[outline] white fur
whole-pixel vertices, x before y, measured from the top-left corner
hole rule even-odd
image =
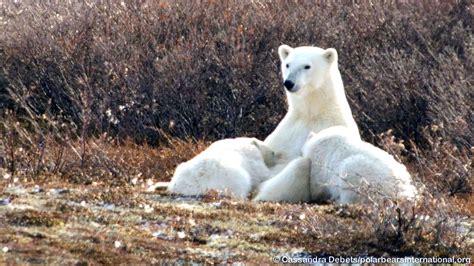
[[[302,148],[310,132],[318,132],[328,127],[340,125],[348,127],[352,135],[359,137],[359,132],[347,101],[342,81],[338,67],[336,49],[330,48],[325,50],[317,47],[302,47],[292,48],[283,44],[279,49],[282,70],[283,80],[290,80],[296,84],[292,91],[286,91],[288,102],[288,111],[286,115],[273,132],[265,139],[265,143],[273,150],[285,153],[290,160],[299,156]],[[304,68],[309,65],[309,69]]]
[[[186,195],[200,195],[204,194],[210,190],[215,190],[227,193],[237,198],[247,198],[248,194],[258,185],[273,175],[273,171],[280,169],[276,165],[282,158],[270,149],[262,142],[254,138],[236,138],[216,141],[204,151],[192,159],[178,166],[168,188],[170,192]]]
[[[337,126],[323,130],[316,134],[311,133],[303,148],[303,156],[311,159],[311,199],[317,201],[330,200],[345,204],[359,202],[386,197],[394,199],[399,198],[414,199],[417,193],[416,189],[412,184],[412,180],[404,165],[400,164],[388,153],[368,143],[361,140],[346,127]]]
[[[300,157],[292,161],[277,175],[261,184],[257,195],[254,199],[254,201],[282,201],[295,203],[300,202],[305,202],[309,201],[311,196],[309,188],[310,188],[310,173],[311,161],[307,158]]]

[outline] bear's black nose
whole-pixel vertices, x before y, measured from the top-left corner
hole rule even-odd
[[[292,81],[288,80],[285,80],[284,83],[284,85],[287,90],[291,90],[294,86],[295,85]]]

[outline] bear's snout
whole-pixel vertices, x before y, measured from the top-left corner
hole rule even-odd
[[[290,91],[294,88],[295,84],[296,83],[294,83],[290,80],[285,80],[284,83],[285,88]]]

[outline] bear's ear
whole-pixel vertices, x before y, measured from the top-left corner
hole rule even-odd
[[[261,153],[265,155],[266,154],[271,154],[273,151],[262,141],[255,138],[252,138],[251,144],[255,146],[259,149]]]
[[[284,61],[288,56],[293,49],[293,48],[287,45],[280,45],[278,49],[278,53],[281,61]]]
[[[308,134],[307,141],[313,138],[316,134],[317,133],[315,133],[312,131]]]
[[[252,138],[250,144],[255,146],[260,150],[262,150],[261,141],[255,138]]]
[[[329,63],[337,62],[338,58],[337,51],[333,48],[329,48],[324,51],[323,55]]]

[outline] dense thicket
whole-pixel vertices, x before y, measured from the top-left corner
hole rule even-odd
[[[285,99],[280,76],[276,49],[282,42],[293,46],[310,45],[336,48],[340,55],[340,67],[351,107],[365,138],[369,139],[378,133],[393,129],[395,136],[424,146],[423,128],[434,125],[441,129],[444,137],[462,146],[471,147],[474,133],[472,76],[473,66],[472,1],[415,1],[411,3],[339,3],[306,1],[159,1],[130,1],[87,4],[68,0],[55,3],[33,1],[1,4],[0,9],[2,29],[0,33],[0,107],[3,113],[8,109],[20,116],[45,114],[51,118],[91,133],[107,132],[155,143],[165,133],[173,136],[215,139],[234,136],[253,135],[263,138],[271,132],[286,111]]]

